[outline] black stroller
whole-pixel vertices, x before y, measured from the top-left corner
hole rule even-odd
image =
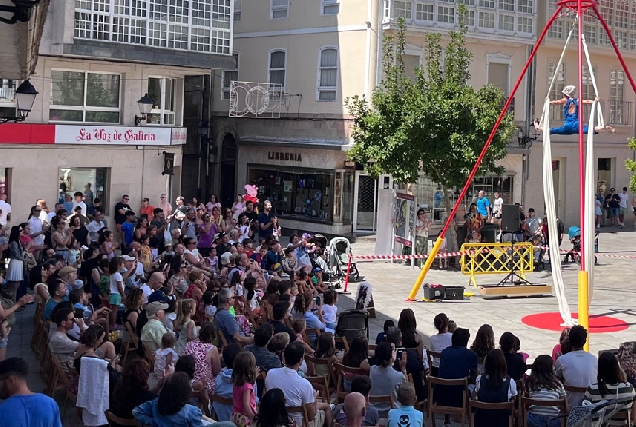
[[[369,328],[368,321],[369,315],[366,310],[351,309],[343,312],[339,315],[336,330],[336,336],[345,337],[349,343],[357,336],[361,336],[369,338]]]

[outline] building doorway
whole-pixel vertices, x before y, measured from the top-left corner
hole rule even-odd
[[[228,133],[224,137],[221,148],[221,173],[220,180],[221,184],[220,201],[223,207],[231,207],[235,200],[238,193],[236,191],[236,171],[237,149],[236,142],[234,136]]]
[[[367,231],[372,232],[376,231],[377,207],[378,181],[361,171],[356,171],[355,177],[354,200],[354,219],[353,224],[354,232],[361,231]]]

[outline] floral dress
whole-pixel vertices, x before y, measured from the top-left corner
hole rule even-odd
[[[196,339],[187,343],[183,352],[183,355],[192,355],[195,360],[195,365],[194,382],[199,381],[207,383],[207,388],[210,395],[214,394],[215,388],[215,379],[212,374],[212,366],[206,361],[206,356],[215,346],[210,343],[203,343],[198,339]]]

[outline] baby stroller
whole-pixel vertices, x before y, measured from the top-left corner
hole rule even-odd
[[[342,280],[346,275],[349,261],[351,254],[351,245],[348,239],[344,237],[336,237],[330,240],[328,255],[328,261],[331,273],[335,279]],[[358,282],[362,279],[357,269],[356,264],[352,261],[349,277],[349,281],[354,282]]]
[[[619,412],[627,409],[629,405],[633,402],[633,397],[626,397],[628,398],[604,400],[595,404],[589,404],[585,401],[583,406],[578,406],[571,408],[570,412],[567,418],[566,427],[602,427],[607,426],[612,418]]]
[[[368,339],[369,337],[369,330],[368,321],[369,315],[366,310],[350,309],[351,310],[346,310],[339,315],[336,330],[336,336],[345,337],[350,344],[356,336],[362,336]]]
[[[568,230],[568,236],[572,245],[572,249],[568,252],[566,254],[564,258],[564,263],[570,262],[567,260],[571,258],[571,262],[580,263],[581,239],[581,232],[580,227],[576,226],[571,226]],[[597,252],[598,250],[598,233],[595,233],[595,246],[594,251]],[[595,264],[597,264],[597,258],[595,255]]]

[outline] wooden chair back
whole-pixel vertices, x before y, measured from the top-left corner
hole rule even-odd
[[[344,381],[347,376],[352,380],[355,376],[368,374],[363,370],[359,368],[354,368],[348,367],[340,363],[334,363],[334,369],[337,373],[336,394],[336,404],[344,402],[344,399],[349,392],[345,391]]]
[[[144,343],[142,343],[143,348],[144,352],[144,355],[150,366],[152,370],[153,369],[155,362],[155,356],[149,346]]]
[[[529,406],[550,407],[557,407],[561,414],[566,414],[566,402],[564,399],[554,400],[539,400],[521,396],[520,405],[519,409],[521,414],[520,418],[521,418],[520,422],[518,425],[523,427],[527,427],[527,416]],[[561,426],[565,427],[567,418],[565,417],[561,417]]]
[[[315,390],[319,391],[321,399],[325,403],[329,403],[330,399],[329,387],[328,384],[327,377],[321,376],[307,376],[306,378],[310,383]]]
[[[217,329],[217,332],[220,343],[221,344],[219,350],[221,352],[223,348],[228,346],[228,342],[223,332],[219,329]]]
[[[104,413],[107,420],[109,426],[115,427],[124,426],[137,426],[141,425],[134,419],[126,419],[118,417],[108,410],[107,409]]]
[[[334,338],[336,345],[341,344],[344,348],[344,353],[349,352],[349,346],[347,338],[343,336],[341,337],[337,336],[339,337],[334,337]]]
[[[321,335],[321,333],[320,329],[316,328],[306,328],[304,332],[303,333],[303,339],[308,345],[312,346],[312,342],[310,338],[309,339],[309,334],[315,335],[318,339]]]
[[[565,388],[566,393],[584,393],[588,390],[587,389],[586,387],[577,387],[568,385],[564,385],[564,390]]]
[[[369,399],[369,403],[372,404],[385,403],[390,404],[391,409],[395,409],[395,405],[393,395],[385,395],[373,396],[369,395],[368,397]]]
[[[459,418],[463,427],[465,420],[465,416],[468,409],[468,378],[456,379],[451,380],[434,377],[429,375],[427,378],[428,390],[428,399],[429,403],[428,408],[428,419],[433,420],[436,414],[453,415]],[[434,393],[435,393],[435,385],[444,386],[460,386],[463,388],[462,399],[462,407],[454,407],[438,405],[435,401]]]
[[[203,388],[197,390],[192,390],[191,394],[191,398],[198,398],[199,406],[204,415],[210,418],[211,417],[210,406],[210,400],[207,389]]]
[[[129,322],[125,322],[125,327],[127,332],[129,336],[129,341],[124,344],[124,361],[126,361],[128,354],[130,350],[137,350],[139,341],[137,335],[133,329]]]
[[[304,406],[287,406],[287,411],[289,415],[301,413],[303,421],[302,426],[297,426],[300,427],[309,427],[310,424],[306,410]]]
[[[474,409],[477,409],[485,411],[496,411],[507,410],[509,415],[508,416],[508,427],[513,427],[513,423],[514,401],[512,401],[501,403],[486,403],[473,400],[470,400],[469,405],[469,426],[474,427],[474,420],[475,414]]]
[[[316,369],[315,369],[318,365],[327,366],[328,375],[324,375],[327,380],[328,388],[337,383],[337,377],[331,360],[323,358],[317,358],[312,355],[306,354],[305,359],[308,365],[312,365],[310,371],[315,373],[311,375],[315,375]]]

